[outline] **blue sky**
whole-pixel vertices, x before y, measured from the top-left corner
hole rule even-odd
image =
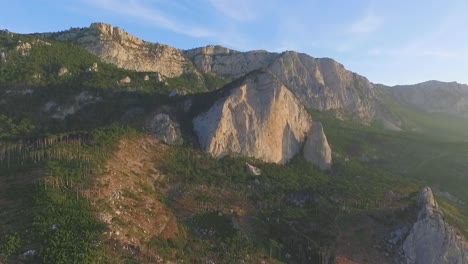
[[[332,57],[351,70],[367,77],[373,82],[391,85],[416,83],[428,80],[455,81],[468,84],[468,0],[437,1],[425,0],[374,0],[324,0],[320,1],[308,0],[111,0],[70,0],[66,1],[40,0],[1,0],[0,28],[21,33],[57,31],[75,27],[86,27],[92,22],[106,22],[122,28],[128,32],[149,41],[167,44],[184,49],[213,44],[217,44],[243,51],[255,49],[265,49],[271,51],[293,50],[306,53],[314,57]]]

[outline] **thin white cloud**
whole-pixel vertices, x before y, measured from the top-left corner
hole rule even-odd
[[[376,16],[376,15],[372,13],[368,13],[368,14],[352,24],[350,28],[350,32],[353,33],[358,34],[371,33],[375,31],[380,28],[384,21],[383,17]]]
[[[117,15],[122,15],[138,19],[157,27],[193,37],[208,37],[213,35],[215,33],[205,28],[188,25],[181,22],[177,21],[157,10],[144,4],[141,0],[84,0],[90,5]]]
[[[243,22],[251,21],[257,18],[258,8],[255,8],[254,0],[208,0],[213,7],[224,15],[232,19]]]

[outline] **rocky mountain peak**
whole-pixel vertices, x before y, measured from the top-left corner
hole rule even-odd
[[[266,69],[273,73],[296,97],[306,108],[331,112],[341,119],[352,118],[368,124],[377,118],[376,103],[378,99],[375,93],[373,85],[364,77],[347,70],[343,65],[330,58],[314,58],[306,54],[289,51],[278,53],[256,50],[242,52],[219,46],[209,46],[182,51],[169,46],[145,41],[126,32],[122,29],[106,23],[93,23],[89,28],[71,29],[63,32],[42,34],[57,39],[71,41],[83,47],[92,53],[98,56],[104,61],[125,69],[147,72],[158,72],[164,77],[177,77],[187,73],[195,74],[202,81],[201,73],[208,73],[219,76],[231,81],[242,77],[255,70]]]
[[[460,235],[457,231],[446,222],[443,214],[434,198],[432,191],[429,187],[425,187],[419,195],[418,200],[419,214],[416,222],[412,227],[402,246],[403,262],[409,264],[439,264],[468,263],[468,244],[464,237]]]
[[[220,46],[208,46],[206,47],[193,49],[185,51],[185,55],[191,60],[200,72],[206,73],[210,73],[224,77],[231,80],[236,79],[255,70],[267,68],[278,55],[277,53],[271,53],[264,51],[255,51],[241,52],[233,50]]]
[[[284,53],[270,65],[269,69],[282,80],[281,81],[290,88],[293,93],[297,96],[306,107],[315,109],[321,111],[329,111],[334,112],[336,116],[344,119],[350,116],[354,118],[359,119],[365,123],[370,123],[375,117],[376,112],[375,105],[377,98],[374,91],[373,86],[366,78],[345,69],[344,66],[331,59],[325,58],[314,58],[306,54],[293,52],[289,51]]]
[[[191,61],[178,49],[162,44],[148,42],[143,40],[128,33],[122,29],[105,23],[93,23],[87,28],[74,28],[61,32],[40,34],[42,36],[60,40],[73,42],[81,46],[99,57],[105,62],[113,64],[121,68],[143,72],[157,72],[166,77],[176,77],[189,72],[198,74]]]
[[[420,194],[419,193],[418,201],[418,205],[421,209],[423,211],[433,211],[433,209],[437,209],[439,207],[438,206],[434,198],[432,191],[430,187],[424,187]]]
[[[372,85],[366,78],[346,70],[343,65],[330,58],[314,58],[306,54],[290,51],[286,51],[280,54],[267,52],[262,50],[243,52],[235,51],[219,46],[210,46],[186,51],[185,55],[190,58],[200,72],[209,73],[222,76],[229,79],[235,79],[257,69],[267,69],[279,78],[307,108],[311,108],[321,111],[330,111],[336,113],[337,117],[345,118],[349,116],[359,119],[366,123],[370,123],[376,116],[375,106],[377,99]]]
[[[133,47],[138,48],[138,45],[145,45],[145,41],[128,33],[121,28],[112,26],[112,25],[104,23],[92,23],[89,28],[97,31],[101,34],[101,38],[107,38],[107,40],[113,40],[125,45],[126,44],[133,43]]]

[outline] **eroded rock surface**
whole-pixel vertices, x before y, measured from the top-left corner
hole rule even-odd
[[[314,58],[305,54],[293,52],[284,52],[269,68],[299,99],[306,107],[315,109],[321,111],[331,111],[341,118],[356,118],[366,123],[371,122],[375,116],[375,106],[376,96],[372,85],[366,78],[345,69],[344,66],[333,60],[328,58]]]
[[[418,197],[418,206],[421,208],[419,212],[417,221],[411,229],[402,246],[403,255],[404,257],[403,262],[407,264],[463,264],[468,263],[468,244],[463,236],[458,234],[457,231],[446,223],[442,212],[438,206],[429,187],[425,187]]]
[[[113,64],[121,68],[143,72],[158,72],[164,76],[169,77],[176,77],[187,72],[191,72],[195,69],[189,59],[185,57],[181,51],[166,45],[148,42],[129,34],[122,29],[105,23],[94,23],[88,28],[75,28],[57,33],[46,33],[41,35],[59,40],[66,41],[71,41],[81,46],[90,52],[98,56],[105,62]]]
[[[377,98],[371,83],[364,77],[345,69],[343,65],[329,58],[314,58],[306,54],[289,51],[280,54],[261,51],[240,52],[217,46],[206,46],[208,47],[189,50],[185,52],[200,72],[207,73],[213,73],[227,78],[234,79],[254,70],[261,69],[267,69],[277,76],[306,107],[322,111],[331,111],[341,118],[355,118],[360,120],[364,123],[369,123],[375,118],[376,112],[375,105]]]
[[[256,51],[241,52],[233,50],[220,46],[208,46],[206,47],[198,48],[185,51],[186,56],[190,58],[199,70],[204,73],[213,73],[231,79],[235,79],[255,70],[267,67],[273,60],[279,56],[279,54],[260,50]]]
[[[232,89],[229,95],[216,101],[208,111],[196,117],[193,121],[195,131],[198,136],[201,147],[215,157],[221,157],[230,154],[238,154],[244,156],[253,157],[267,162],[284,163],[288,161],[301,150],[312,123],[312,119],[296,97],[271,73],[265,71],[246,78],[241,85]]]
[[[304,158],[320,167],[321,170],[330,170],[332,163],[332,151],[328,143],[327,138],[324,132],[322,124],[319,122],[314,122],[308,134],[308,136],[304,146]]]

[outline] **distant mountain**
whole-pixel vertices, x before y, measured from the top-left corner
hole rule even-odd
[[[432,113],[447,113],[468,118],[468,85],[462,84],[455,82],[429,81],[413,85],[401,85],[390,87],[383,87],[387,92],[394,96],[399,103],[424,111]]]

